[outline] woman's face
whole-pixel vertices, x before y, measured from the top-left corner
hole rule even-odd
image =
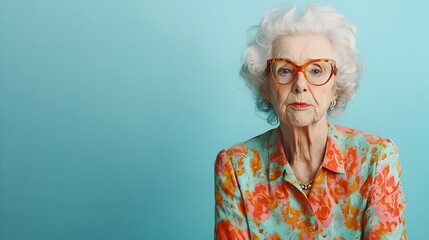
[[[291,82],[283,85],[278,83],[271,76],[269,81],[268,92],[264,95],[274,108],[281,122],[286,125],[299,127],[311,125],[326,117],[327,111],[331,102],[337,97],[335,91],[335,75],[324,85],[320,86],[311,85],[305,78],[302,72],[299,72]],[[285,58],[298,65],[302,65],[311,60],[322,58],[335,60],[334,52],[328,39],[322,35],[306,34],[301,34],[282,37],[273,42],[272,54],[274,58]]]

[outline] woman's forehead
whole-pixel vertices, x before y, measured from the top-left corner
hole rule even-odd
[[[314,34],[295,34],[281,37],[277,39],[273,42],[272,53],[272,58],[286,58],[298,64],[303,64],[313,59],[322,58],[326,58],[333,59],[334,57],[333,49],[327,37],[322,35]]]

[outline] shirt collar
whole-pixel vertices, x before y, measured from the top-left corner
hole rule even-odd
[[[322,164],[322,167],[336,173],[345,174],[344,166],[343,153],[342,154],[343,148],[342,144],[343,142],[342,136],[335,127],[328,123],[328,133],[327,140],[324,157]],[[280,177],[286,169],[290,168],[289,164],[284,153],[283,144],[280,127],[272,131],[268,144],[269,164],[269,179],[274,180]]]

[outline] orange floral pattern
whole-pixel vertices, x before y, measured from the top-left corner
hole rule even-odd
[[[261,182],[255,185],[254,191],[246,191],[245,194],[246,198],[245,203],[246,208],[249,214],[257,221],[266,221],[269,217],[270,212],[272,207],[273,202],[268,191],[268,186],[265,182]]]
[[[218,154],[215,165],[215,239],[259,239],[268,240],[293,239],[406,239],[404,211],[406,203],[400,182],[401,168],[396,145],[390,140],[345,127],[329,125],[325,154],[320,171],[316,175],[310,194],[305,196],[285,156],[279,127],[223,151]]]

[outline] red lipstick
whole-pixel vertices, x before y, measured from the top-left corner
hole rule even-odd
[[[310,106],[311,106],[311,105],[304,102],[295,102],[291,104],[290,105],[296,108],[306,108]]]

